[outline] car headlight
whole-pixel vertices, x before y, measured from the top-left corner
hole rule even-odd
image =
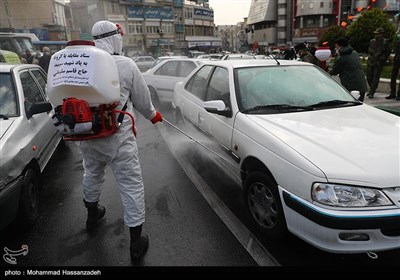
[[[393,204],[383,192],[379,190],[369,188],[352,186],[335,184],[321,183],[314,183],[312,187],[312,198],[319,203],[331,206],[342,207],[365,207],[388,206]]]

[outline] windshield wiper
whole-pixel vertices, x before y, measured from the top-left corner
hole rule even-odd
[[[2,119],[7,120],[10,118],[8,116],[1,114],[0,113],[0,118],[4,118]]]
[[[309,106],[310,107],[314,108],[321,107],[326,107],[340,105],[358,105],[362,103],[358,101],[353,101],[335,100],[328,100],[330,101],[325,101],[314,104]]]
[[[243,111],[243,113],[247,113],[261,110],[265,109],[284,110],[288,111],[289,110],[299,110],[312,111],[313,109],[312,107],[306,106],[298,106],[286,104],[276,104],[272,105],[261,105],[250,108]]]

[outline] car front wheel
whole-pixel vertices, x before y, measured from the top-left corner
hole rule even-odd
[[[287,232],[286,223],[280,198],[277,185],[273,179],[265,173],[259,172],[252,172],[246,179],[244,183],[245,187],[245,197],[249,211],[258,228],[265,234],[273,238],[278,238],[283,237],[286,232]]]
[[[21,190],[20,202],[18,215],[17,220],[18,225],[24,228],[28,228],[34,225],[37,220],[39,216],[39,193],[38,195],[39,189],[38,180],[36,172],[32,169],[28,169],[24,176],[24,184]]]

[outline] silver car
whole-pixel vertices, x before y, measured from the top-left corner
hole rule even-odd
[[[53,124],[52,115],[52,106],[48,101],[46,94],[47,79],[46,74],[40,66],[31,64],[6,64],[0,63],[0,151],[1,155],[0,168],[0,230],[4,228],[18,217],[19,224],[25,227],[33,226],[39,216],[39,202],[38,197],[39,177],[46,166],[62,138]]]
[[[185,79],[196,67],[202,63],[202,60],[191,58],[177,58],[173,59],[169,59],[162,61],[154,67],[150,69],[145,73],[143,73],[143,77],[145,80],[149,88],[153,102],[156,106],[160,104],[160,102],[170,102],[172,101],[175,84]]]
[[[135,58],[132,58],[133,60],[136,64],[141,72],[145,72],[149,69],[150,69],[153,64],[155,60],[153,57],[149,56],[139,56]]]

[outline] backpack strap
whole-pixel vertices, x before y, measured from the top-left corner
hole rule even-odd
[[[117,119],[117,122],[121,124],[123,122],[124,114],[120,113]],[[125,104],[121,110],[121,111],[125,111],[127,108],[127,104],[129,100],[130,99],[128,99]]]

